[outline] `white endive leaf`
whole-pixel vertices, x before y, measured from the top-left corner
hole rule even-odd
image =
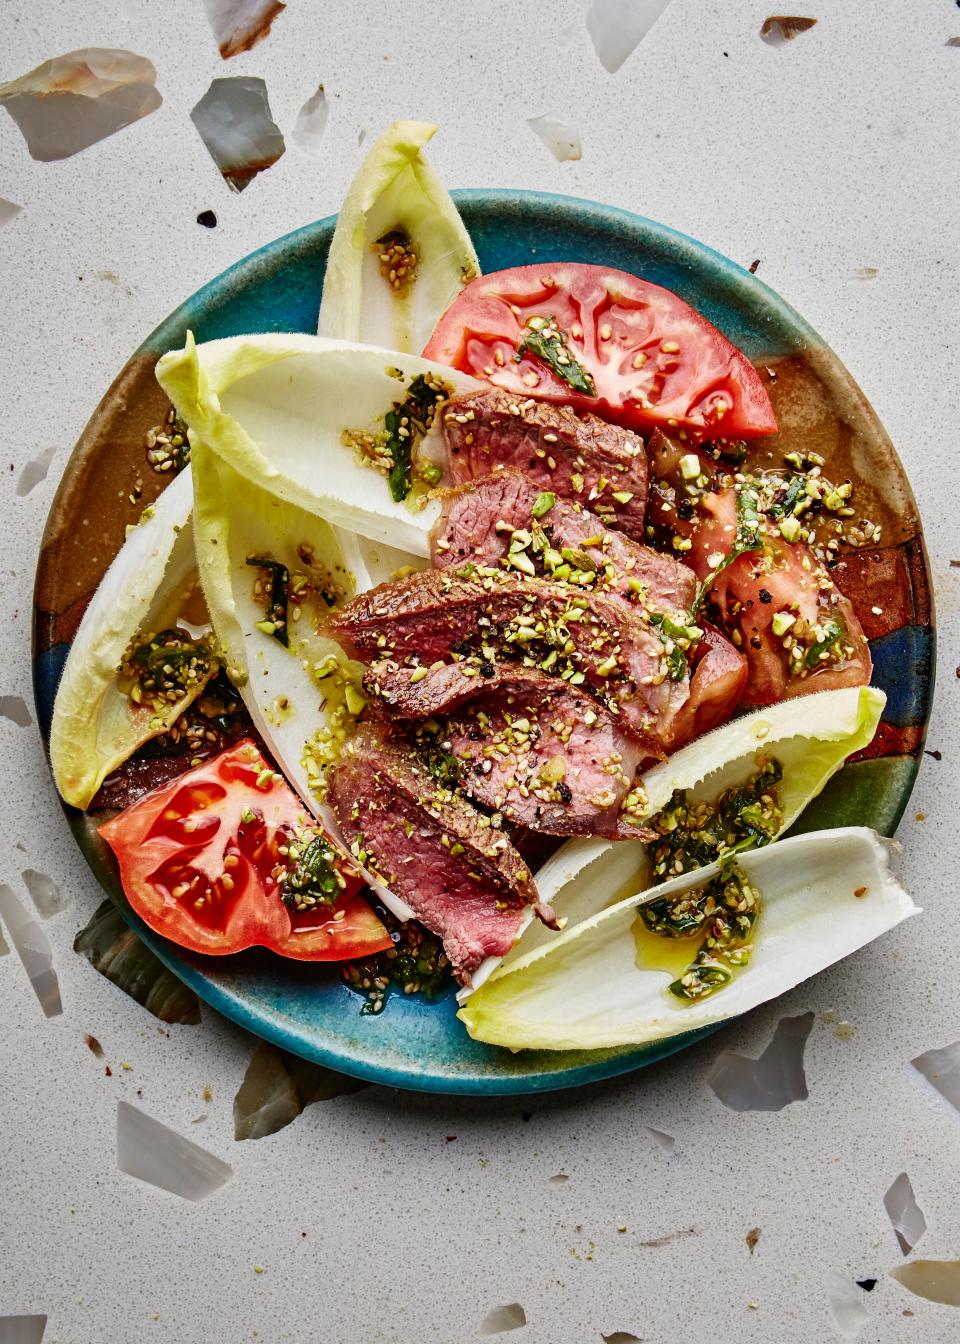
[[[324,633],[323,622],[331,607],[355,595],[355,577],[340,547],[338,531],[321,518],[252,483],[198,437],[193,446],[194,528],[200,579],[213,627],[233,679],[256,729],[289,782],[331,835],[340,835],[334,816],[325,802],[324,769],[337,755],[364,703],[358,689],[360,669],[350,664],[338,643]],[[288,568],[291,586],[303,585],[303,601],[288,603],[287,646],[263,627],[268,613],[254,591],[261,571],[247,560],[253,557],[269,558]],[[408,907],[377,885],[382,896],[401,917],[408,918]]]
[[[440,505],[431,499],[422,509],[411,501],[393,501],[385,474],[358,460],[356,449],[343,441],[346,433],[382,431],[385,415],[404,399],[408,385],[419,374],[432,374],[455,392],[472,391],[481,385],[469,376],[408,354],[297,334],[266,334],[234,337],[197,346],[190,335],[183,350],[166,354],[157,365],[157,377],[191,431],[191,440],[200,438],[250,481],[348,531],[414,555],[429,556],[429,532],[438,515]],[[426,438],[439,438],[438,423]]]
[[[159,713],[153,706],[138,705],[119,689],[117,676],[125,652],[138,633],[159,630],[174,623],[183,599],[195,582],[196,564],[190,523],[192,496],[190,473],[185,471],[174,479],[128,537],[98,587],[84,615],[68,655],[56,697],[50,735],[50,757],[55,780],[62,797],[74,806],[86,808],[106,776],[147,740],[165,731],[203,689],[203,681]]]
[[[371,147],[342,204],[327,261],[318,330],[321,336],[378,345],[404,352],[422,351],[439,319],[466,283],[480,273],[473,245],[448,192],[421,151],[437,129],[433,124],[398,120]],[[397,248],[411,257],[412,277],[396,274],[390,279],[391,264],[380,259],[389,255],[390,242],[377,243],[391,233],[409,241]]]
[[[871,742],[886,701],[882,690],[865,687],[827,691],[791,700],[748,714],[708,733],[645,773],[642,783],[648,800],[642,816],[650,818],[666,806],[675,790],[688,790],[692,799],[714,801],[724,790],[747,781],[757,770],[757,756],[763,752],[778,759],[784,772],[777,790],[783,813],[781,833],[787,829],[850,755]],[[644,841],[613,842],[597,839],[580,839],[565,844],[536,874],[541,899],[555,904],[559,915],[566,917],[571,925],[611,903],[629,882],[646,883],[651,871]],[[531,927],[524,951],[543,939]]]
[[[620,901],[544,946],[497,970],[458,1012],[472,1038],[514,1049],[590,1049],[657,1041],[733,1017],[781,994],[868,943],[919,910],[891,873],[887,846],[874,832],[858,827],[807,834],[738,856],[738,863],[763,900],[754,949],[748,965],[727,985],[706,999],[686,1003],[669,993],[670,973],[638,966],[632,927],[642,904],[704,885],[721,870],[719,864],[711,865]]]
[[[301,620],[287,620],[288,647],[259,627],[268,614],[253,592],[261,571],[246,562],[251,556],[268,557],[287,567],[291,577],[309,572],[330,595],[346,601],[355,594],[353,576],[346,568],[331,525],[250,483],[203,443],[196,443],[192,463],[195,485],[194,527],[201,584],[217,637],[226,658],[228,673],[237,686],[255,726],[291,784],[326,822],[329,818],[313,792],[316,781],[304,763],[305,745],[317,730],[342,731],[351,724],[344,703],[344,676],[349,680],[352,671],[339,645],[323,632],[321,621],[329,608],[312,590],[301,606]],[[300,555],[315,555],[319,570],[311,571]],[[317,679],[317,669],[333,667],[331,675]]]

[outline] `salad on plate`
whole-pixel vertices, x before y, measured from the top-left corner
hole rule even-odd
[[[483,275],[465,225],[422,151],[435,127],[399,121],[374,145],[343,202],[327,263],[316,336],[253,333],[170,350],[156,368],[171,407],[162,440],[172,479],[128,536],[89,604],[71,648],[56,697],[49,744],[53,773],[64,802],[97,815],[131,907],[155,931],[190,951],[218,957],[256,946],[299,961],[338,962],[364,1013],[382,1013],[391,992],[435,996],[454,979],[462,1024],[473,1038],[512,1049],[583,1049],[658,1040],[744,1012],[849,954],[917,910],[892,873],[886,842],[858,826],[780,839],[848,757],[870,745],[884,707],[857,612],[832,577],[856,487],[814,452],[779,454],[767,378],[694,307],[645,278],[588,262],[549,261]]]

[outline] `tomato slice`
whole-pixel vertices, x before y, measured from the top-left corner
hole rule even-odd
[[[755,437],[775,433],[777,426],[770,400],[757,372],[749,360],[708,321],[671,291],[626,273],[601,266],[575,263],[545,263],[483,275],[466,286],[443,316],[422,354],[524,396],[565,402],[639,430],[661,426],[681,429],[698,439]]]
[[[362,884],[346,857],[335,866],[345,882],[334,906],[316,905],[310,910],[294,911],[282,902],[276,872],[287,862],[280,850],[307,827],[317,828],[293,792],[265,760],[252,741],[244,741],[151,792],[99,828],[118,860],[122,885],[131,906],[151,928],[184,948],[210,955],[226,955],[253,946],[264,946],[283,956],[302,960],[333,961],[369,955],[392,946],[390,935],[359,892]]]

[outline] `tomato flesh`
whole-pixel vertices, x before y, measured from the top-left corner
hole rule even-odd
[[[224,955],[261,945],[287,957],[305,960],[340,960],[370,955],[391,946],[391,937],[360,892],[362,884],[345,855],[340,870],[346,882],[334,907],[317,906],[308,911],[292,911],[281,900],[275,872],[284,862],[280,849],[304,827],[315,825],[294,793],[269,766],[253,742],[244,741],[150,793],[99,828],[118,860],[122,885],[130,904],[150,928],[183,947],[210,955]]]
[[[641,431],[659,426],[680,429],[697,440],[762,436],[777,432],[774,410],[759,375],[749,360],[703,317],[671,291],[621,271],[588,264],[557,263],[526,266],[481,276],[467,285],[441,319],[423,353],[425,357],[444,363],[521,395],[568,403]],[[575,391],[549,362],[520,350],[530,332],[529,319],[552,319],[564,336],[567,352],[594,382],[595,397]]]

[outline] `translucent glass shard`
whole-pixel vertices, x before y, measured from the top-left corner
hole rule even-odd
[[[506,1332],[523,1327],[527,1323],[524,1309],[518,1302],[498,1307],[489,1312],[480,1325],[479,1333],[481,1337],[485,1337]]]
[[[49,876],[36,870],[28,869],[22,871],[22,877],[39,914],[44,920],[67,909],[70,902],[57,885]]]
[[[766,18],[761,27],[760,34],[763,40],[770,45],[778,46],[794,39],[800,34],[809,30],[817,23],[816,18],[781,15],[773,15]]]
[[[911,1293],[933,1302],[953,1306],[960,1306],[960,1260],[941,1261],[927,1260],[917,1260],[895,1267],[889,1274]]]
[[[834,1327],[841,1338],[847,1341],[855,1340],[869,1319],[869,1314],[863,1304],[859,1290],[854,1282],[845,1278],[836,1271],[830,1271],[827,1276],[826,1287],[829,1314]]]
[[[272,166],[284,153],[285,145],[281,131],[272,119],[264,79],[257,77],[228,77],[213,80],[207,92],[191,111],[191,118],[207,149],[230,188],[236,192],[243,191],[258,174]]]
[[[902,1252],[905,1256],[909,1255],[927,1228],[925,1218],[916,1201],[910,1180],[906,1173],[902,1172],[886,1192],[883,1200],[885,1208],[897,1237]]]
[[[28,462],[23,468],[17,481],[16,494],[21,497],[27,496],[39,484],[45,480],[56,452],[56,447],[49,447]]]
[[[960,1110],[960,1041],[938,1049],[932,1049],[916,1057],[911,1061],[914,1066],[954,1107]]]
[[[667,7],[671,0],[593,0],[587,15],[587,29],[601,63],[611,73],[616,72],[632,53]]]
[[[646,1126],[647,1130],[659,1145],[662,1148],[669,1154],[673,1152],[676,1144],[676,1140],[672,1135],[649,1126]]]
[[[226,60],[251,49],[268,36],[274,20],[286,7],[278,0],[203,0],[204,9],[222,58]]]
[[[254,1050],[244,1078],[234,1100],[234,1127],[236,1140],[259,1139],[277,1132],[297,1118],[308,1105],[357,1091],[367,1086],[365,1082],[334,1071],[323,1066],[299,1059],[260,1041]]]
[[[58,980],[53,965],[52,948],[43,930],[27,911],[9,886],[0,884],[0,916],[22,963],[46,1017],[50,1018],[62,1014],[62,1007]]]
[[[0,227],[8,223],[22,211],[22,207],[14,203],[3,198],[0,198]]]
[[[0,718],[5,719],[20,727],[27,727],[31,725],[33,720],[29,710],[23,698],[19,696],[0,696]]]
[[[559,161],[579,160],[582,156],[582,147],[578,132],[567,123],[550,115],[528,119],[527,124],[551,151]]]
[[[311,157],[317,157],[326,128],[329,114],[329,105],[326,98],[324,87],[321,83],[316,91],[300,108],[292,134],[293,141],[300,150]]]
[[[18,1315],[0,1316],[0,1344],[42,1344],[48,1317],[44,1315]]]
[[[230,1179],[233,1173],[229,1165],[137,1108],[121,1100],[117,1107],[116,1138],[118,1167],[124,1173],[193,1202],[203,1200],[217,1191]]]
[[[808,1094],[803,1063],[804,1048],[814,1021],[814,1012],[809,1012],[799,1016],[783,1018],[778,1024],[770,1044],[757,1060],[727,1052],[721,1055],[705,1080],[721,1102],[733,1111],[779,1111],[792,1102],[806,1099]]]
[[[0,102],[21,130],[32,158],[50,162],[72,156],[156,110],[163,101],[156,87],[156,71],[149,59],[121,49],[84,48],[50,59],[23,76],[0,85]]]
[[[198,1024],[201,1020],[198,997],[171,974],[127,925],[111,901],[105,899],[87,925],[76,934],[73,951],[87,958],[101,974],[164,1023]]]

